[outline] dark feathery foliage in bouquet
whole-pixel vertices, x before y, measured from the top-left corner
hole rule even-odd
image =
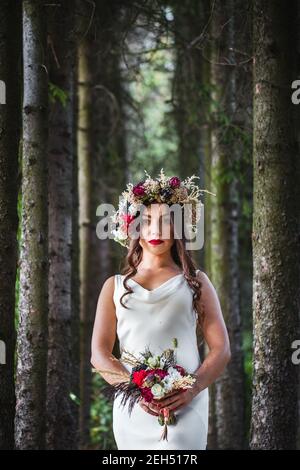
[[[196,375],[187,373],[183,367],[177,364],[175,350],[178,344],[177,339],[173,338],[174,349],[166,349],[159,355],[154,355],[148,347],[141,353],[139,358],[133,354],[125,350],[122,351],[121,361],[132,366],[131,373],[127,375],[124,381],[105,387],[103,392],[108,398],[113,399],[120,395],[122,398],[120,403],[124,406],[128,403],[128,411],[131,416],[133,407],[142,399],[150,403],[153,399],[160,400],[165,398],[169,395],[176,391],[183,392],[188,388],[191,388],[196,379]],[[161,409],[158,419],[159,424],[164,427],[161,439],[167,439],[167,426],[171,424],[176,424],[177,419],[174,412],[170,411],[167,407]],[[118,373],[110,371],[98,370],[94,369],[94,372],[111,372],[118,375]],[[119,374],[125,376],[126,374]]]

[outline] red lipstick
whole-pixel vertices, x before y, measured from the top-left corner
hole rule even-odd
[[[153,245],[158,245],[162,243],[163,243],[163,241],[158,239],[152,239],[154,240],[150,240],[149,243]]]

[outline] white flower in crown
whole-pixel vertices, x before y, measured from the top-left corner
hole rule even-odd
[[[128,229],[131,222],[136,218],[139,213],[141,205],[147,206],[154,202],[161,203],[186,205],[187,211],[187,219],[192,222],[187,224],[195,234],[197,230],[197,222],[200,220],[202,203],[200,199],[200,195],[205,192],[214,195],[214,194],[204,189],[200,189],[194,181],[199,176],[193,175],[181,181],[177,176],[167,177],[164,173],[163,167],[155,180],[145,171],[146,178],[136,184],[128,183],[120,201],[118,209],[111,217],[112,221],[117,226],[112,232],[114,240],[128,248],[130,240],[128,233]]]

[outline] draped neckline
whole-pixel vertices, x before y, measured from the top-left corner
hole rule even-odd
[[[136,281],[134,279],[130,278],[127,282],[130,282],[135,284],[137,288],[141,290],[146,292],[148,294],[155,293],[160,290],[166,287],[174,281],[183,276],[183,273],[180,273],[174,276],[165,281],[157,287],[151,290],[144,287]]]

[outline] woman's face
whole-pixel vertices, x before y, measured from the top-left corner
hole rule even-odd
[[[168,205],[163,203],[154,203],[146,207],[141,217],[140,236],[139,243],[143,249],[155,254],[161,254],[171,249],[174,242],[171,216]]]

